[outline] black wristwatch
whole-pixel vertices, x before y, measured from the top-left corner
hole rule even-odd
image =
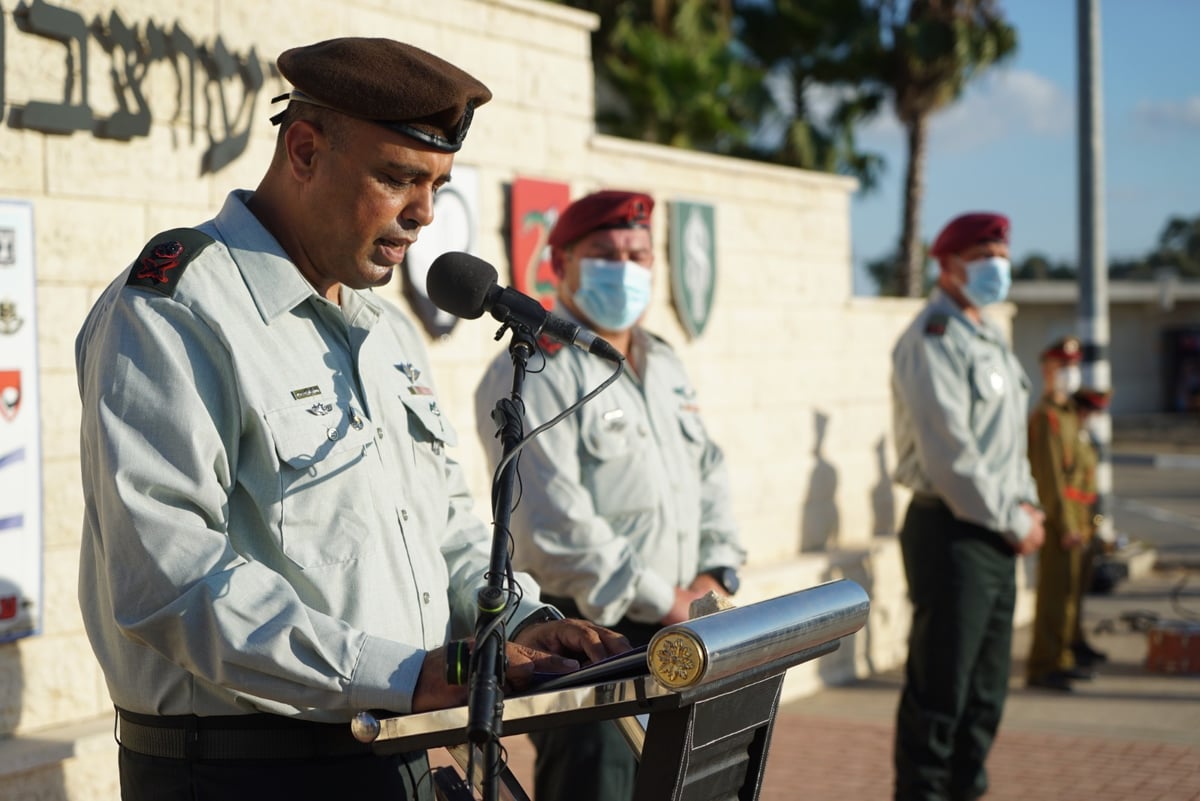
[[[730,596],[734,595],[738,591],[740,584],[740,580],[736,569],[729,567],[720,567],[705,571],[705,574],[710,576],[715,579]]]

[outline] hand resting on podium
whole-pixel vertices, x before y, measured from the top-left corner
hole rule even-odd
[[[529,625],[520,631],[517,640],[506,644],[507,667],[506,678],[509,689],[517,693],[529,689],[534,681],[534,674],[565,674],[578,670],[581,663],[597,662],[629,650],[629,642],[624,636],[584,620],[566,619]],[[413,696],[413,713],[464,705],[468,699],[468,685],[450,685],[446,680],[447,647],[443,646],[426,654]]]

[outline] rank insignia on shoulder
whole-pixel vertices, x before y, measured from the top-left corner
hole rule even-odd
[[[215,240],[193,228],[179,228],[158,234],[147,244],[130,269],[126,285],[147,288],[169,297],[173,296],[178,283],[188,263]]]
[[[538,337],[537,343],[545,355],[550,356],[554,356],[564,347],[562,343],[543,334]]]
[[[940,336],[944,335],[949,321],[949,316],[945,314],[935,314],[930,316],[926,322],[924,331],[927,335]]]

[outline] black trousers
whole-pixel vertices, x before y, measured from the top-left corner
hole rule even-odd
[[[899,537],[913,614],[904,687],[898,707],[895,748],[895,801],[969,801],[981,797],[988,788],[985,762],[1001,718],[1009,680],[1015,588],[1014,551],[998,533],[956,519],[942,501],[919,495],[910,505]]]
[[[534,797],[536,801],[627,801],[632,798],[636,786],[637,762],[623,735],[612,721],[601,721],[530,733],[530,738],[536,749],[534,772]],[[648,643],[661,626],[623,620],[610,628],[624,635],[634,647]],[[583,618],[575,602],[567,598],[543,596],[542,600],[555,606],[568,617]]]
[[[177,759],[147,756],[121,746],[118,759],[122,801],[260,801],[277,798],[292,801],[329,801],[356,797],[386,799],[390,801],[433,801],[434,795],[428,760],[425,752],[381,756],[367,755],[313,759],[239,759],[217,760]]]

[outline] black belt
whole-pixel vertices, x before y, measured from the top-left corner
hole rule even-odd
[[[372,746],[353,739],[349,723],[328,724],[294,720],[267,714],[212,717],[190,716],[149,716],[118,709],[118,741],[121,746],[136,753],[160,758],[213,760],[260,759],[306,759],[373,754]]]

